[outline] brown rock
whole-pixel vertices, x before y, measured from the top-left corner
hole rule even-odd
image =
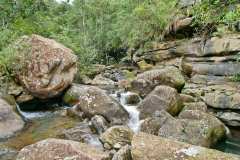
[[[77,56],[73,54],[72,50],[67,48],[53,40],[42,37],[38,35],[33,35],[28,37],[24,37],[19,41],[19,45],[25,46],[21,48],[16,58],[18,61],[12,63],[14,73],[21,84],[34,96],[38,98],[45,99],[54,97],[58,95],[71,84],[77,71]],[[21,68],[15,67],[20,65],[21,65]]]
[[[125,145],[130,144],[133,136],[133,132],[130,128],[123,126],[113,126],[107,130],[100,136],[100,140],[103,142],[104,146],[108,146],[111,147],[106,149],[109,149],[114,148],[118,149]]]
[[[132,149],[131,151],[133,160],[187,160],[240,160],[240,157],[236,155],[224,153],[222,152],[197,146],[194,146],[189,144],[178,142],[168,139],[143,133],[138,133],[140,134],[134,135],[132,142]]]
[[[168,111],[169,113],[173,115],[177,115],[181,110],[183,106],[180,100],[180,97],[177,91],[173,88],[166,86],[157,86],[144,100],[140,103],[138,108],[140,112],[140,118],[143,119],[144,119],[153,115],[155,112],[163,110]]]
[[[95,115],[100,115],[104,117],[107,121],[112,123],[113,124],[121,124],[126,123],[129,117],[128,113],[123,107],[123,106],[114,99],[108,95],[105,91],[97,87],[84,85],[79,85],[75,84],[65,93],[64,98],[64,102],[71,105],[75,105],[77,107],[73,108],[75,112],[83,112],[86,116],[90,118],[94,116]]]
[[[54,139],[47,139],[42,141],[41,141],[23,148],[19,153],[17,157],[17,160],[57,160],[55,159],[63,160],[67,159],[82,160],[110,160],[109,156],[105,153],[92,147],[85,144],[73,141],[68,140]]]
[[[17,114],[15,108],[9,104],[4,100],[0,98],[0,139],[5,138],[7,138],[14,135],[14,133],[21,130],[24,126],[24,122],[21,117]]]

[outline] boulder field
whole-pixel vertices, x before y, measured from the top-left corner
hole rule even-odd
[[[18,153],[17,160],[111,160],[240,160],[239,156],[218,151],[212,149],[218,142],[223,140],[230,135],[231,131],[228,127],[240,127],[240,101],[239,82],[232,80],[240,68],[237,55],[240,51],[240,36],[236,34],[228,34],[221,37],[211,37],[203,44],[200,38],[179,40],[152,44],[151,49],[133,55],[134,66],[96,66],[96,74],[90,78],[85,75],[80,75],[82,83],[73,80],[77,70],[77,58],[72,51],[55,41],[36,35],[24,37],[18,42],[29,45],[31,56],[26,59],[20,59],[19,63],[23,62],[24,70],[14,70],[16,80],[22,87],[21,93],[15,96],[16,100],[23,96],[28,102],[28,95],[39,100],[46,100],[58,97],[66,107],[62,116],[69,116],[78,121],[77,125],[65,129],[56,137],[52,137],[24,147]],[[0,98],[0,139],[12,136],[23,128],[25,123],[18,114],[18,110],[10,105],[4,100]],[[140,126],[138,130],[133,130],[133,125]],[[189,2],[182,1],[183,6]],[[194,0],[193,4],[198,2]]]

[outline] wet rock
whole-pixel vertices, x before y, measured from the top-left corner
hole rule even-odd
[[[121,124],[126,123],[129,117],[128,112],[124,110],[124,108],[115,100],[111,97],[103,90],[97,87],[92,86],[80,85],[75,84],[65,93],[64,98],[64,102],[71,105],[76,105],[75,110],[76,111],[80,111],[84,113],[84,115],[90,118],[94,116],[95,115],[100,115],[104,117],[107,121],[112,123],[113,124]]]
[[[7,138],[14,135],[14,133],[21,130],[24,126],[24,122],[21,117],[17,114],[17,111],[15,107],[10,105],[6,101],[1,98],[0,99],[0,139],[5,138]]]
[[[120,99],[121,98],[123,102],[123,104],[132,105],[136,105],[140,102],[140,98],[138,94],[131,92],[127,92],[122,94],[121,95]]]
[[[95,148],[82,143],[77,142],[68,140],[54,139],[48,139],[41,141],[31,145],[24,147],[19,153],[17,157],[17,160],[35,160],[39,159],[44,160],[68,159],[81,160],[85,159],[92,160],[110,160],[110,159],[109,155]]]
[[[112,159],[113,160],[132,160],[131,153],[131,146],[127,145],[123,147],[116,153],[115,153]]]
[[[59,136],[65,139],[76,141],[88,144],[95,147],[99,148],[103,148],[101,142],[99,140],[98,136],[95,134],[94,133],[90,127],[90,125],[86,122],[81,122],[76,126],[72,128],[64,130],[62,134],[62,135]]]
[[[149,81],[150,84],[154,86],[161,85],[167,85],[177,89],[180,90],[182,89],[185,83],[185,80],[182,74],[179,69],[173,66],[170,66],[166,67],[158,69],[153,69],[149,71],[147,71],[141,74],[137,75],[137,80],[141,79],[147,81]]]
[[[240,158],[239,156],[231,154],[229,154],[214,150],[188,144],[167,139],[161,137],[155,136],[148,134],[143,133],[139,133],[139,134],[134,135],[132,142],[132,148],[131,152],[133,160],[159,160],[163,159],[176,160],[211,160],[239,160]]]
[[[12,69],[20,83],[25,88],[29,91],[31,95],[38,98],[43,99],[51,98],[61,94],[72,82],[77,71],[77,56],[73,54],[73,51],[65,47],[61,44],[53,40],[36,35],[29,36],[24,36],[17,44],[25,46],[20,48],[19,54],[16,58],[18,64],[12,64]],[[21,65],[21,67],[17,66]]]
[[[1,147],[0,152],[0,160],[12,160],[16,159],[16,157],[18,153],[16,150],[8,149],[9,148],[4,148],[2,149]]]
[[[183,106],[179,95],[177,91],[173,88],[166,86],[158,86],[139,104],[138,108],[140,112],[140,118],[143,119],[148,118],[146,117],[153,116],[151,115],[155,113],[153,112],[164,110],[168,111],[169,113],[173,115],[177,115],[181,110]]]
[[[240,115],[239,113],[231,112],[218,112],[216,115],[217,117],[223,121],[226,125],[235,127],[239,127],[240,125]]]
[[[109,125],[107,121],[106,122],[105,118],[99,115],[95,115],[95,116],[91,118],[91,122],[93,127],[94,127],[98,134],[101,134],[106,131]]]
[[[111,148],[119,149],[123,146],[124,146],[131,143],[132,138],[133,134],[133,131],[129,128],[125,126],[113,126],[104,132],[100,137],[100,139],[104,145],[105,148],[107,149],[113,149]],[[107,145],[107,148],[106,147]]]

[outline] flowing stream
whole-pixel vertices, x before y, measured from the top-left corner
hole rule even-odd
[[[135,133],[139,131],[140,129],[140,122],[139,115],[140,113],[137,108],[137,105],[131,105],[127,104],[126,100],[129,95],[130,97],[131,93],[132,92],[125,92],[121,93],[118,93],[112,94],[113,97],[119,101],[124,108],[129,114],[130,118],[128,123],[128,127],[132,129]]]
[[[59,107],[52,109],[44,111],[35,111],[33,112],[21,111],[19,107],[18,108],[19,113],[27,120],[25,129],[17,134],[16,136],[8,139],[6,141],[0,142],[0,148],[11,148],[17,150],[22,148],[27,145],[35,143],[38,141],[48,138],[58,138],[64,129],[68,129],[76,126],[79,122],[79,120],[73,118],[66,115],[66,107]],[[136,133],[140,130],[140,126],[141,122],[139,118],[140,111],[138,111],[137,104],[133,105],[127,104],[127,100],[132,93],[130,92],[116,92],[110,95],[119,101],[124,108],[129,114],[130,118],[127,125]],[[221,151],[230,153],[239,154],[240,156],[240,128],[236,129],[230,128],[233,137],[229,137],[225,140],[221,142],[213,148]],[[93,137],[89,136],[89,144],[94,145],[92,146],[97,146],[101,145],[101,144],[97,137]]]

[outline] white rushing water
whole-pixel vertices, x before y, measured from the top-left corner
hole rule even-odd
[[[128,123],[128,127],[132,129],[135,133],[139,131],[140,127],[140,122],[139,115],[140,113],[137,108],[137,105],[128,105],[126,102],[126,98],[132,93],[130,92],[123,92],[125,93],[121,93],[120,92],[119,97],[117,93],[112,95],[112,96],[118,100],[119,100],[119,101],[124,108],[129,114],[130,118]]]

